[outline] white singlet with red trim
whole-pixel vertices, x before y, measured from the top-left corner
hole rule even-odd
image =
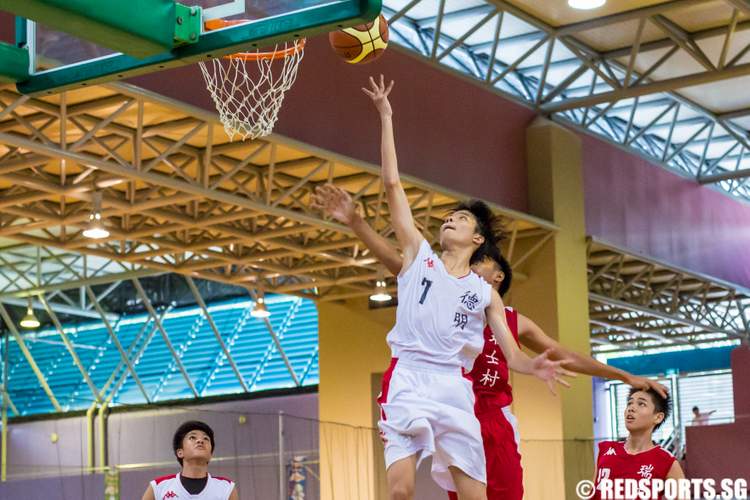
[[[483,329],[485,324],[485,309],[491,302],[491,286],[472,271],[460,278],[449,274],[437,254],[433,252],[426,240],[422,240],[418,253],[411,265],[398,279],[398,303],[396,324],[386,337],[394,358],[404,361],[461,367],[471,371],[474,360],[482,350],[484,345]]]
[[[184,489],[178,474],[174,474],[157,478],[151,481],[150,485],[154,493],[155,500],[227,500],[235,487],[235,483],[229,479],[221,477],[214,477],[209,474],[207,484],[202,491],[196,495],[192,495]]]

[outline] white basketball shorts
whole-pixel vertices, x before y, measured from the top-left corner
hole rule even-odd
[[[455,486],[449,471],[450,466],[457,467],[471,477],[486,484],[486,465],[480,425],[474,413],[474,398],[471,382],[462,376],[460,368],[429,365],[394,358],[383,379],[382,391],[378,399],[381,411],[379,426],[381,436],[384,440],[386,469],[398,460],[417,454],[418,465],[426,457],[433,455],[431,474],[436,483],[444,490],[455,491]]]

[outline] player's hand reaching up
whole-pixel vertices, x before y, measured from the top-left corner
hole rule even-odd
[[[562,378],[566,376],[575,378],[575,374],[562,367],[566,360],[553,361],[548,358],[553,349],[549,349],[532,359],[532,374],[537,377],[546,382],[548,387],[553,395],[557,395],[555,388],[556,382],[565,387],[570,388],[570,384]]]
[[[325,214],[346,225],[350,225],[357,214],[357,207],[348,192],[332,184],[327,184],[315,187],[315,192],[312,196],[312,208],[320,210]]]
[[[632,387],[645,391],[652,389],[663,397],[666,398],[668,394],[668,388],[660,383],[654,380],[639,376],[631,375],[624,380],[624,382]]]
[[[394,85],[393,79],[386,87],[384,77],[381,73],[378,84],[373,77],[369,77],[370,88],[362,88],[363,92],[370,97],[381,116],[392,116],[392,109],[388,97]]]

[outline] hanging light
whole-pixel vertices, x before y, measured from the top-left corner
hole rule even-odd
[[[384,278],[381,280],[377,280],[374,292],[369,296],[370,300],[377,302],[386,302],[391,300],[392,296],[388,293],[387,288],[387,284]]]
[[[101,192],[95,192],[93,196],[93,203],[94,205],[91,213],[89,217],[89,222],[86,229],[83,232],[83,236],[92,239],[102,239],[108,237],[110,234],[102,222],[101,207],[102,196]]]
[[[587,10],[594,9],[600,7],[606,3],[606,0],[568,0],[569,6],[576,9]]]
[[[260,294],[258,294],[256,302],[251,312],[251,317],[262,319],[270,317],[271,313],[268,310],[266,306],[264,296]]]
[[[40,327],[40,322],[34,313],[32,306],[32,301],[31,297],[27,297],[27,310],[26,315],[22,318],[20,322],[20,326],[27,329],[34,329]]]

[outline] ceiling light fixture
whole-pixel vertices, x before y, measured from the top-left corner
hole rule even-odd
[[[251,316],[255,318],[264,319],[270,317],[271,314],[268,310],[266,306],[264,297],[260,291],[257,295],[257,299],[253,308],[251,312]]]
[[[391,300],[392,296],[388,293],[387,288],[387,284],[384,278],[381,280],[377,280],[376,283],[374,292],[370,295],[369,299],[375,302],[386,302]]]
[[[29,296],[27,299],[27,310],[26,315],[22,318],[20,322],[20,326],[27,329],[35,329],[39,327],[40,323],[39,319],[35,316],[32,305],[32,298]]]
[[[569,6],[576,9],[585,10],[589,10],[594,9],[600,7],[606,3],[606,0],[568,0]]]
[[[102,239],[108,237],[110,234],[102,222],[101,206],[102,198],[101,192],[95,192],[93,196],[93,203],[94,205],[91,213],[89,217],[89,222],[86,229],[82,232],[84,237],[92,239]]]

